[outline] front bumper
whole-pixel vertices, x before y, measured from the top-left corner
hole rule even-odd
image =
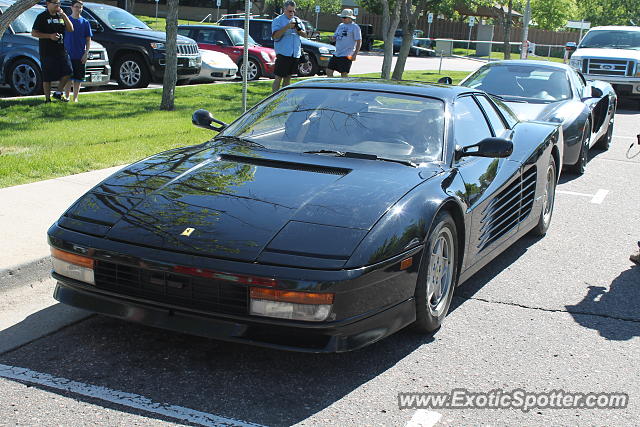
[[[299,351],[318,352],[338,352],[356,349],[376,341],[413,322],[415,318],[414,294],[419,262],[406,269],[400,268],[400,262],[410,256],[419,261],[422,246],[412,248],[392,258],[374,265],[354,269],[332,270],[301,268],[245,262],[178,253],[100,238],[69,230],[54,224],[49,231],[49,242],[52,247],[72,253],[89,254],[94,260],[95,286],[53,273],[58,283],[54,298],[66,304],[108,315],[149,325],[202,336]],[[228,278],[228,274],[277,279],[275,289],[335,294],[331,311],[325,321],[298,321],[250,314],[250,288],[257,285],[243,284]],[[215,278],[192,275],[184,271],[194,268],[204,271],[221,272]]]
[[[216,316],[215,314],[187,310],[183,308],[157,304],[131,299],[118,295],[88,290],[86,284],[53,273],[52,276],[59,281],[54,292],[54,298],[60,302],[68,305],[117,318],[159,328],[222,340],[293,351],[316,353],[345,352],[360,348],[377,341],[397,331],[415,320],[415,304],[413,298],[375,312],[340,321],[316,323],[290,321],[262,318],[245,319]]]
[[[194,78],[198,76],[200,72],[202,63],[200,57],[188,56],[178,56],[177,73],[178,76]],[[154,80],[163,80],[166,61],[163,56],[151,65],[151,70]]]
[[[86,65],[85,79],[82,86],[100,86],[108,84],[111,76],[111,67],[106,62],[105,65],[99,66]]]

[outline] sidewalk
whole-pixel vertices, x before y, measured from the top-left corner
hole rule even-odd
[[[31,267],[36,265],[49,255],[46,233],[51,224],[79,197],[109,175],[121,168],[121,166],[83,173],[75,175],[0,189],[0,281],[4,281],[7,276],[13,276],[19,271],[21,275],[26,273]]]

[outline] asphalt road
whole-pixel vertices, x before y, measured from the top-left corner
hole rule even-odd
[[[640,385],[637,366],[640,356],[640,268],[627,260],[640,236],[640,157],[638,144],[629,149],[639,131],[640,113],[623,104],[617,114],[613,146],[606,152],[592,150],[585,176],[562,174],[551,227],[544,239],[525,237],[456,290],[452,310],[440,332],[429,338],[404,330],[362,350],[346,354],[314,355],[293,353],[209,340],[132,324],[99,316],[79,317],[66,313],[60,304],[43,309],[0,330],[0,343],[16,335],[29,338],[23,347],[0,353],[0,425],[245,425],[413,425],[460,426],[636,425],[640,417]],[[430,409],[426,412],[398,408],[398,392],[449,392],[460,387],[476,392],[522,389],[531,393],[562,389],[567,392],[625,392],[630,398],[625,409],[536,409],[526,412],[519,409]],[[46,280],[0,291],[0,307],[34,304],[34,295],[50,295],[54,282]],[[53,318],[66,320],[64,328],[43,336]]]
[[[443,58],[441,63],[440,58],[428,57],[409,57],[405,65],[405,70],[436,70],[441,69],[455,71],[473,71],[478,68],[484,63],[483,61],[458,58]],[[360,74],[380,72],[383,58],[379,53],[362,52],[352,66],[351,74]],[[82,88],[80,93],[89,92],[111,90],[119,90],[116,81],[111,81],[108,85],[90,88]],[[0,98],[14,97],[7,86],[0,86]],[[151,83],[148,88],[161,88],[163,84],[155,83]],[[215,84],[224,84],[229,82],[223,81],[219,81]],[[398,57],[394,56],[393,65]],[[269,80],[264,77],[259,80]],[[235,82],[242,81],[238,78]]]

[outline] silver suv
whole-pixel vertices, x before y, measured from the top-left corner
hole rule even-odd
[[[581,72],[587,80],[601,80],[609,82],[620,96],[640,99],[640,27],[626,26],[603,26],[592,28],[584,37],[571,57],[570,65]]]
[[[31,36],[34,19],[46,8],[36,5],[26,11],[13,21],[8,29],[0,40],[0,83],[9,85],[14,94],[20,96],[36,95],[42,93],[42,77],[39,56],[39,40]],[[109,81],[111,72],[106,49],[97,42],[92,41],[87,60],[84,86],[95,86],[106,85]],[[13,1],[5,0],[0,0],[0,14],[13,4]]]

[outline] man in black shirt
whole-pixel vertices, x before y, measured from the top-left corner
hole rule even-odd
[[[60,6],[60,0],[47,0],[46,3],[47,10],[38,15],[35,19],[31,35],[39,39],[39,48],[43,79],[43,89],[45,97],[45,102],[50,102],[51,81],[58,81],[58,90],[53,94],[54,98],[67,102],[68,100],[62,94],[62,88],[64,88],[72,72],[71,62],[64,45],[64,35],[65,31],[73,32],[73,25]]]

